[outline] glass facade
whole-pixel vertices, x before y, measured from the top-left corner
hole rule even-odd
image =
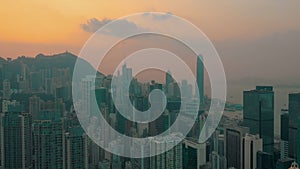
[[[204,102],[204,69],[203,58],[201,55],[197,57],[197,82],[199,94],[200,104],[203,104]]]
[[[268,153],[262,152],[258,152],[257,155],[257,169],[272,169],[276,166],[274,166],[274,162],[273,155]]]
[[[289,157],[296,158],[297,156],[297,133],[298,127],[297,120],[300,116],[300,93],[292,93],[294,94],[289,94],[289,154],[288,152]]]
[[[250,128],[250,133],[256,135],[254,134],[259,134],[260,136],[263,140],[263,151],[266,152],[271,153],[273,152],[274,138],[274,95],[273,88],[268,86],[259,86],[254,90],[248,91],[244,91],[243,100],[244,109],[243,113],[243,125]]]
[[[224,142],[225,140],[225,154],[227,161],[227,167],[242,168],[243,164],[242,159],[242,140],[245,135],[245,134],[249,132],[249,130],[247,127],[237,126],[226,126],[224,135],[225,137]]]

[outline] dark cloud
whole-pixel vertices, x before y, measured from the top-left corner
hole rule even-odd
[[[140,27],[136,24],[125,19],[116,20],[108,19],[98,20],[97,18],[93,18],[89,20],[85,24],[81,24],[81,28],[85,31],[94,33],[95,32],[100,28],[106,24],[110,22],[113,22],[114,26],[112,27],[106,28],[100,33],[108,34],[106,35],[120,36],[125,34],[129,34],[138,31],[145,31],[148,29]]]

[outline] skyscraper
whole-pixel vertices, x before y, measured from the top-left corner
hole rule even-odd
[[[199,95],[200,103],[200,107],[204,102],[204,69],[203,58],[200,54],[197,58],[197,82]]]
[[[166,77],[165,76],[166,80],[165,79],[166,83],[166,91],[168,94],[168,88],[169,84],[173,83],[173,80],[172,75],[170,71],[167,71],[165,75]]]
[[[32,116],[32,119],[35,120],[38,118],[38,114],[41,110],[41,101],[40,97],[38,97],[35,95],[29,98],[29,112]]]
[[[274,96],[273,87],[269,86],[257,86],[255,90],[244,91],[243,98],[244,107],[243,116],[243,125],[250,128],[250,134],[259,134],[263,141],[263,151],[273,154],[274,136]]]
[[[276,164],[276,169],[286,169],[290,168],[291,165],[294,161],[294,159],[289,158],[285,158],[283,159],[279,159]]]
[[[297,136],[297,140],[294,140],[298,143],[300,140],[300,129],[299,131],[300,127],[300,118],[297,119],[298,125]],[[297,161],[299,164],[300,160],[300,155],[299,157],[300,151],[300,146],[297,146]]]
[[[10,111],[1,115],[0,119],[2,124],[1,127],[1,160],[3,168],[8,169],[28,169],[32,167],[32,148],[31,121],[31,117],[29,113],[24,113],[21,111]]]
[[[224,141],[225,147],[225,156],[227,160],[227,168],[232,167],[239,168],[243,168],[242,153],[242,141],[245,134],[249,132],[249,129],[247,127],[237,126],[225,126],[225,131],[224,135],[225,137]]]
[[[212,169],[226,169],[227,167],[227,163],[226,158],[224,155],[224,135],[223,128],[220,127],[213,133],[212,138],[212,143],[213,147],[211,153],[211,159]]]
[[[258,152],[257,155],[257,169],[273,169],[275,165],[274,164],[274,159],[272,154],[264,152]]]
[[[94,87],[95,81],[95,76],[94,76],[88,75],[90,76],[87,76],[81,80],[82,99],[83,105],[83,110],[86,115],[89,116],[92,114],[91,111],[91,102],[92,92],[95,92],[95,85]]]
[[[60,117],[60,113],[44,111],[40,113],[39,119],[34,122],[33,127],[34,149],[34,163],[35,169],[54,168],[63,168],[65,161],[63,151],[64,142],[62,122]]]
[[[64,149],[65,147],[65,168],[68,169],[87,169],[88,167],[88,138],[81,127],[79,126],[75,126],[68,129],[68,131],[64,134],[65,140],[65,144]]]
[[[157,152],[164,152],[162,153],[151,157],[150,161],[151,169],[182,169],[182,159],[183,161],[182,152],[182,144],[180,141],[180,134],[178,137],[176,134],[172,134],[164,138],[156,138],[152,140],[151,141],[151,154],[157,154]],[[173,147],[173,148],[167,151],[166,151],[168,147]]]
[[[281,110],[281,130],[280,134],[281,132],[280,139],[281,137],[280,142],[280,158],[283,159],[287,158],[288,156],[288,149],[289,133],[289,115],[288,110]]]
[[[247,134],[246,135],[243,139],[243,146],[242,144],[243,152],[243,159],[242,157],[244,169],[256,169],[257,163],[257,152],[262,151],[263,140],[260,137],[259,139],[259,135],[255,135]]]
[[[225,157],[221,155],[214,151],[211,153],[212,169],[227,169],[227,162]]]
[[[6,78],[3,82],[3,96],[2,96],[4,100],[9,100],[11,95],[11,88],[10,81],[7,79]]]
[[[288,140],[289,138],[289,144],[288,142],[289,150],[289,154],[288,152],[289,157],[296,158],[297,156],[297,131],[298,129],[297,120],[300,116],[300,93],[291,93],[293,94],[289,94],[289,132],[288,130],[289,135]]]
[[[40,90],[42,86],[41,77],[41,73],[39,72],[30,72],[30,90],[33,94],[34,93],[40,92]]]
[[[150,161],[151,157],[146,157],[145,155],[150,153],[150,148],[149,144],[151,140],[152,142],[152,138],[150,138],[146,140],[134,140],[132,146],[131,145],[131,150],[132,154],[137,155],[141,158],[133,158],[130,160],[132,165],[131,165],[133,169],[150,169]],[[140,151],[135,151],[138,149]]]
[[[191,138],[186,138],[188,139],[184,139],[183,144],[183,168],[186,169],[200,169],[200,165],[201,166],[206,164],[206,143],[198,143],[198,141]]]

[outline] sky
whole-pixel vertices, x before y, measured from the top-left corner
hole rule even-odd
[[[283,92],[275,89],[276,94],[275,98],[277,115],[281,107],[287,103],[287,94],[294,90],[299,91],[300,87],[299,69],[300,57],[300,0],[294,0],[50,0],[1,0],[0,11],[0,57],[6,57],[16,58],[23,55],[33,57],[40,53],[48,55],[70,51],[77,56],[83,46],[95,30],[112,20],[138,12],[161,12],[170,13],[186,19],[203,31],[213,43],[223,63],[228,85],[229,98],[236,102],[241,103],[242,91],[248,88],[252,89],[257,85],[269,85],[285,87],[293,86]],[[275,120],[278,125],[279,119],[276,115]]]
[[[274,82],[280,84],[286,84],[287,80],[291,84],[300,84],[300,78],[296,77],[299,73],[298,64],[300,60],[299,54],[300,50],[300,23],[299,19],[300,13],[300,1],[296,0],[288,0],[284,1],[278,0],[253,0],[249,1],[239,0],[215,0],[209,1],[205,0],[84,0],[53,0],[49,1],[31,0],[16,0],[6,1],[2,0],[0,7],[0,56],[15,58],[22,55],[33,57],[40,53],[48,55],[69,51],[77,55],[86,41],[92,34],[96,28],[114,19],[139,12],[162,12],[171,13],[186,19],[195,25],[205,33],[213,42],[224,64],[225,70],[227,77],[231,82],[240,81],[244,79],[260,81]]]

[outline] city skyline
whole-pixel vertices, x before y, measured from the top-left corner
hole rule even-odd
[[[290,0],[285,1],[259,0],[246,1],[234,0],[205,1],[193,0],[172,0],[168,1],[154,0],[130,0],[126,1],[114,0],[56,0],[48,1],[28,0],[1,1],[0,11],[0,169],[168,169],[299,169],[300,159],[300,80],[299,76],[300,50],[300,1]]]
[[[71,87],[70,82],[74,61],[78,58],[67,52],[55,57],[40,56],[33,59],[23,57],[18,60],[5,61],[1,63],[2,95],[2,118],[17,122],[11,123],[1,123],[0,128],[5,133],[14,133],[19,130],[23,130],[22,126],[15,126],[11,129],[7,125],[24,122],[16,120],[24,116],[28,117],[27,132],[31,123],[34,125],[32,141],[28,138],[26,142],[20,142],[20,146],[28,145],[29,149],[32,142],[34,151],[32,158],[34,162],[30,163],[28,158],[26,165],[41,168],[48,166],[64,166],[72,168],[80,168],[90,166],[104,166],[108,164],[117,168],[124,166],[128,168],[135,167],[165,168],[167,166],[178,169],[197,165],[199,169],[211,166],[217,169],[221,169],[224,164],[228,167],[237,166],[290,166],[292,157],[298,160],[298,156],[292,156],[295,151],[291,153],[285,152],[296,149],[290,147],[295,144],[295,132],[288,135],[282,135],[283,142],[279,145],[274,132],[275,128],[269,122],[276,126],[274,119],[277,115],[274,110],[274,96],[276,92],[272,86],[258,86],[253,90],[244,89],[244,118],[236,119],[229,115],[227,111],[233,111],[236,115],[241,113],[236,105],[227,105],[225,110],[224,117],[215,133],[209,141],[202,143],[195,141],[207,117],[207,107],[210,101],[209,97],[205,97],[205,109],[201,110],[199,118],[188,135],[175,149],[156,156],[129,161],[120,156],[113,155],[93,144],[88,144],[89,140],[80,126],[72,106],[70,93]],[[123,117],[114,107],[109,96],[114,90],[110,90],[111,76],[106,76],[100,73],[95,76],[86,76],[78,82],[72,84],[79,83],[81,91],[87,94],[82,97],[87,101],[83,105],[89,105],[91,95],[88,91],[94,91],[97,97],[96,101],[102,112],[107,122],[117,130],[125,135],[139,137],[152,136],[164,131],[175,121],[180,97],[189,98],[192,90],[189,83],[183,81],[178,83],[172,78],[172,72],[166,72],[165,77],[165,82],[161,83],[151,80],[147,83],[143,83],[136,80],[131,81],[131,100],[138,110],[142,111],[148,109],[149,103],[147,99],[147,94],[154,89],[164,90],[169,100],[165,111],[162,116],[148,125],[130,122]],[[289,117],[298,115],[299,103],[298,94],[290,93],[289,104],[290,113],[284,111]],[[132,77],[132,69],[124,64],[120,73],[116,77],[126,84]],[[137,152],[121,146],[122,140],[117,139],[110,142],[109,146],[117,148],[113,151],[132,151],[136,153],[147,153],[145,152]],[[172,138],[166,139],[154,139],[150,137],[149,144],[169,144],[173,146]],[[281,131],[285,133],[295,129],[296,120],[289,124],[281,125]],[[86,108],[91,123],[96,123],[96,114],[93,108]],[[0,149],[5,155],[13,160],[17,158],[7,149]],[[2,142],[4,147],[11,146],[7,141],[16,139],[16,137],[8,137]],[[2,158],[3,165],[24,165],[26,160],[21,164],[7,162],[6,158]],[[102,136],[106,131],[105,126],[100,125]],[[282,154],[279,159],[274,155],[280,151]],[[46,139],[52,137],[58,138],[50,142]],[[174,156],[174,158],[166,160],[165,156]],[[197,163],[191,162],[190,158],[197,159]],[[14,64],[20,65],[21,69],[16,69]],[[39,162],[33,159],[37,158],[45,161]],[[180,139],[177,135],[173,135],[175,140]],[[211,152],[213,161],[208,157]],[[201,69],[201,64],[197,63],[197,67]],[[136,146],[140,143],[135,142],[132,146]],[[24,153],[30,153],[25,148]],[[41,149],[34,149],[35,145]],[[153,152],[162,150],[162,149],[153,150]],[[180,91],[185,91],[182,96]],[[50,148],[54,146],[59,149]],[[88,159],[93,161],[87,163]],[[27,133],[24,137],[29,137]],[[108,136],[113,138],[113,134]],[[282,150],[277,148],[282,146]],[[48,65],[44,64],[46,60]]]
[[[214,2],[201,2],[193,0],[186,1],[183,6],[179,0],[173,0],[175,5],[169,6],[167,2],[163,2],[155,0],[148,2],[142,2],[138,0],[132,0],[132,3],[122,2],[122,6],[116,0],[111,2],[106,1],[90,2],[73,2],[72,6],[60,1],[42,2],[33,1],[29,2],[20,2],[20,5],[14,5],[12,2],[6,1],[1,6],[2,15],[0,15],[2,24],[0,31],[0,44],[3,48],[0,52],[0,56],[16,58],[23,55],[33,57],[41,52],[50,55],[63,52],[67,50],[79,56],[80,50],[93,31],[85,31],[98,29],[104,24],[125,15],[125,16],[133,13],[149,11],[159,11],[180,16],[188,20],[198,27],[211,39],[220,55],[226,70],[228,82],[235,84],[240,83],[259,82],[263,81],[264,83],[287,86],[300,84],[300,80],[292,78],[298,74],[292,70],[296,69],[297,65],[299,49],[300,25],[298,21],[299,10],[296,7],[300,5],[298,1],[278,2],[274,2],[269,0],[262,2],[257,0],[249,2],[228,1]],[[128,7],[120,10],[120,6]],[[268,62],[268,66],[261,63]],[[104,8],[109,6],[110,11]],[[254,65],[257,69],[251,69]],[[275,69],[280,66],[282,69]],[[98,11],[98,7],[103,10]],[[87,26],[88,28],[82,29]]]

